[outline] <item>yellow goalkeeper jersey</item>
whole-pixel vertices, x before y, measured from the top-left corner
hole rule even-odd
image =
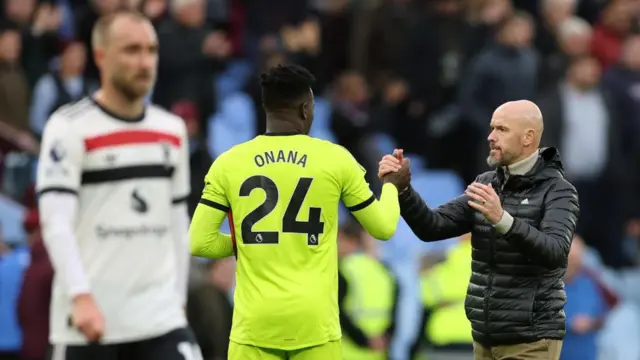
[[[234,342],[267,348],[293,350],[323,344],[341,338],[337,298],[337,250],[338,210],[341,199],[373,237],[388,239],[395,231],[399,218],[399,209],[396,187],[385,183],[380,202],[376,199],[364,178],[364,170],[346,149],[326,141],[299,134],[260,135],[252,140],[234,147],[216,159],[205,178],[205,188],[191,224],[191,254],[212,258],[236,255],[237,259],[233,322],[230,339]],[[228,213],[232,236],[218,233],[220,225]]]

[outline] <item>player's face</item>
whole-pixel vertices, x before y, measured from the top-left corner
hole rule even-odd
[[[149,22],[124,17],[117,20],[112,26],[104,52],[104,59],[101,70],[106,72],[107,77],[114,87],[130,100],[137,100],[147,95],[153,85],[155,80],[158,58],[158,43],[155,31]]]
[[[503,111],[496,111],[493,116],[490,126],[490,133],[488,137],[490,151],[486,162],[490,166],[502,166],[509,165],[522,154],[522,141],[523,135],[519,128],[509,118]]]

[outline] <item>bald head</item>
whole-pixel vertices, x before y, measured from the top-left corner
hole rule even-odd
[[[487,160],[490,165],[511,165],[532,155],[539,147],[543,130],[543,121],[541,111],[533,102],[526,100],[519,100],[505,103],[496,109],[491,120],[491,132],[488,138],[491,152]]]
[[[532,129],[535,142],[535,148],[539,146],[542,133],[544,128],[542,115],[538,106],[534,103],[528,100],[519,100],[505,103],[497,108],[494,113],[494,116],[498,114],[502,116],[514,129],[524,132]]]

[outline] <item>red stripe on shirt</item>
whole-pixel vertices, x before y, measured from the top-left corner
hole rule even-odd
[[[181,140],[178,136],[171,134],[157,131],[147,130],[125,130],[83,139],[84,141],[86,151],[91,151],[107,147],[114,147],[127,145],[144,144],[166,142],[178,147],[180,146]]]
[[[235,230],[233,219],[233,216],[231,211],[229,211],[228,216],[229,224],[234,252],[235,257],[237,262],[238,255],[237,250],[237,246]]]

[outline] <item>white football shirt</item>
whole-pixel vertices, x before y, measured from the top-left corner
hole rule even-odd
[[[72,297],[88,290],[94,297],[105,319],[105,333],[102,343],[126,342],[155,337],[186,325],[182,299],[176,288],[178,255],[175,245],[172,210],[176,205],[184,202],[190,190],[188,138],[183,120],[155,106],[147,107],[143,116],[137,119],[120,119],[89,97],[71,105],[65,106],[53,114],[45,127],[37,173],[37,184],[44,238],[55,269],[51,309],[51,343],[56,344],[83,344],[87,341],[70,323]],[[58,196],[74,200],[67,210],[62,200],[56,208],[45,200]],[[65,227],[73,223],[73,229],[65,233]]]

